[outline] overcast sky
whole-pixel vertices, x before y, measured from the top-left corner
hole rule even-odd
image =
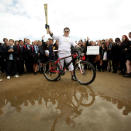
[[[45,20],[44,7],[44,3],[48,3],[48,19],[51,30],[57,35],[63,35],[63,28],[66,26],[70,27],[71,31],[71,36],[74,40],[83,39],[87,36],[92,40],[96,40],[105,38],[116,37],[120,37],[124,34],[128,34],[131,30],[131,0],[0,0],[0,40],[1,42],[3,37],[18,39],[22,39],[25,37],[32,39],[30,40],[41,39],[42,35],[46,33],[45,28]]]

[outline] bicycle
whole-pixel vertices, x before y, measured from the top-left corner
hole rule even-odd
[[[74,52],[74,53],[68,56],[61,58],[56,59],[58,60],[54,60],[48,61],[48,62],[44,64],[43,71],[43,73],[46,79],[50,81],[56,81],[60,79],[63,74],[64,76],[65,72],[69,66],[73,61],[73,59],[67,64],[63,67],[63,70],[61,65],[60,62],[60,61],[67,58],[72,57],[75,59],[74,71],[74,75],[76,78],[76,79],[80,84],[85,85],[91,84],[95,79],[96,75],[96,72],[94,67],[89,61],[85,61],[85,56],[82,54],[84,53],[80,54],[78,52]]]

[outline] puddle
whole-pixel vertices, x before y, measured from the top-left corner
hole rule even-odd
[[[51,88],[48,90],[45,88],[36,89],[21,91],[10,91],[0,94],[0,131],[97,131],[125,131],[129,131],[131,128],[131,104],[127,101],[125,102],[121,101],[117,98],[113,98],[109,96],[101,96],[97,95],[92,88],[88,87],[80,86],[64,88]]]

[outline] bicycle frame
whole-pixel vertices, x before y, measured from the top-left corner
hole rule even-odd
[[[50,68],[52,73],[56,73],[65,72],[66,68],[66,67],[70,67],[68,66],[74,61],[72,60],[67,64],[65,68],[62,69],[62,65],[60,63],[61,60],[71,57],[76,58],[78,57],[78,54],[72,54],[70,55],[65,57],[59,58],[55,61],[55,64],[59,64],[60,68],[60,70],[56,71],[57,70],[53,71],[54,68],[52,67]]]
[[[60,63],[61,60],[71,57],[75,58],[79,57],[78,58],[81,56],[78,56],[78,54],[72,54],[70,55],[65,57],[59,58],[56,60],[55,64],[59,64],[60,68],[60,70],[54,70],[54,68],[52,67],[50,68],[52,73],[64,73],[67,67],[68,69],[69,65],[74,61],[72,60],[67,64],[65,68],[62,68],[62,65]],[[85,56],[82,57],[81,58],[78,65],[79,65],[80,71],[83,75],[83,72],[82,68],[80,64],[80,61],[85,60]]]

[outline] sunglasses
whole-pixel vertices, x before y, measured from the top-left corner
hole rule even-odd
[[[67,33],[70,31],[63,31]]]

